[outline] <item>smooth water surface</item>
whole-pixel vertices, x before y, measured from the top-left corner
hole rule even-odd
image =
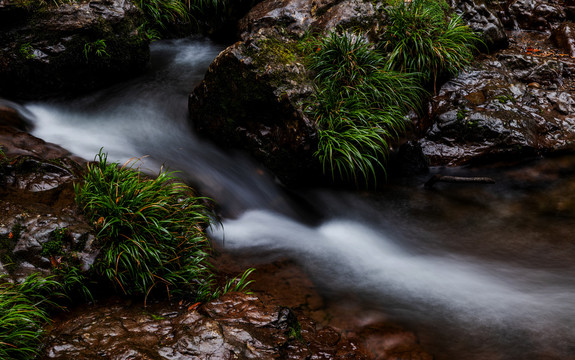
[[[78,99],[25,104],[35,117],[34,135],[58,144],[87,159],[92,159],[102,146],[111,160],[124,161],[145,156],[142,168],[156,173],[162,165],[181,172],[181,176],[219,203],[224,217],[223,227],[211,230],[213,240],[238,256],[258,257],[263,261],[287,256],[299,262],[310,274],[325,294],[335,299],[350,293],[366,309],[383,311],[393,319],[416,331],[426,346],[441,359],[575,359],[575,226],[575,162],[572,158],[550,159],[514,167],[481,169],[479,176],[492,176],[498,183],[494,185],[437,184],[431,191],[421,187],[427,176],[394,181],[376,192],[351,192],[322,189],[286,191],[259,165],[240,153],[221,150],[194,135],[187,119],[187,100],[189,92],[200,82],[209,64],[223,47],[205,40],[187,40],[155,42],[152,47],[152,69],[147,76]],[[431,169],[476,176],[478,169]]]

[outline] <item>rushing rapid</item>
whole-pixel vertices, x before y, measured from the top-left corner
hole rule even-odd
[[[534,359],[541,358],[566,359],[575,358],[575,244],[571,231],[574,227],[575,201],[570,194],[575,180],[573,174],[543,185],[517,178],[521,168],[502,171],[488,170],[497,181],[497,185],[436,186],[434,190],[422,189],[423,178],[402,179],[370,194],[316,189],[287,192],[259,165],[241,153],[221,150],[195,135],[187,119],[187,96],[201,80],[209,64],[224,47],[205,40],[156,41],[152,46],[152,69],[148,74],[132,81],[73,100],[28,103],[24,105],[34,120],[33,134],[47,141],[59,144],[79,156],[90,159],[102,148],[111,160],[123,162],[133,158],[142,158],[142,169],[156,173],[162,166],[180,172],[181,176],[220,204],[224,217],[223,226],[212,229],[211,237],[231,253],[268,259],[290,257],[306,269],[327,296],[344,298],[349,293],[367,309],[377,309],[416,330],[425,343],[439,349],[438,359]],[[565,205],[566,198],[572,200],[571,207]],[[575,170],[575,164],[561,164]],[[464,173],[472,170],[454,169]]]

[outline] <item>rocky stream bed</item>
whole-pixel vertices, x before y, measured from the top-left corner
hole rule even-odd
[[[289,258],[260,263],[251,259],[238,260],[221,248],[213,260],[223,277],[256,265],[251,295],[232,293],[207,304],[157,302],[146,305],[134,299],[100,297],[94,304],[85,304],[56,315],[39,359],[386,359],[433,360],[433,351],[422,346],[416,333],[386,317],[385,313],[354,308],[349,301],[327,298],[301,266]],[[575,145],[575,3],[571,0],[537,0],[491,1],[488,5],[467,0],[452,1],[452,5],[474,29],[482,31],[489,51],[479,55],[472,66],[444,83],[430,99],[426,116],[414,120],[414,133],[398,151],[397,177],[410,173],[414,169],[401,162],[420,164],[423,157],[428,162],[415,170],[444,169],[459,166],[485,166],[574,153]],[[302,64],[263,56],[268,44],[288,39],[311,28],[328,31],[338,25],[360,24],[367,29],[379,26],[376,9],[371,1],[270,0],[261,2],[239,23],[240,40],[223,51],[210,67],[203,82],[190,90],[189,107],[197,132],[227,148],[240,148],[267,165],[285,184],[301,184],[317,174],[319,165],[313,162],[314,128],[302,109],[302,100],[311,89]],[[66,248],[75,251],[84,269],[90,267],[99,251],[93,248],[93,227],[83,218],[74,201],[73,183],[79,180],[86,160],[73,155],[68,150],[30,135],[26,109],[10,101],[0,102],[0,144],[2,148],[0,234],[0,270],[18,280],[33,272],[49,273],[53,265],[40,251],[56,229],[68,228]],[[67,66],[82,57],[76,45],[119,30],[135,35],[132,19],[119,28],[116,16],[126,13],[137,18],[131,5],[115,2],[106,10],[99,0],[77,7],[65,5],[55,15],[67,26],[49,26],[49,36],[37,37],[39,31],[26,24],[26,14],[10,7],[9,2],[0,1],[0,20],[8,19],[12,10],[19,16],[0,26],[0,78],[0,95],[16,100],[105,85],[118,77],[108,69],[130,69],[130,75],[144,71],[148,55],[141,38],[121,35],[117,38],[131,39],[132,55],[118,56],[121,62],[96,65],[82,59],[83,69]],[[73,12],[105,14],[111,25],[79,33],[95,24],[91,20],[80,26]],[[573,202],[570,197],[548,211],[571,219]],[[29,44],[36,58],[15,57],[21,44]],[[95,69],[79,87],[76,81],[77,71],[88,74],[86,69]],[[570,165],[548,176],[555,179],[570,171]],[[110,40],[110,51],[123,51],[127,48]],[[550,350],[546,359],[560,359]],[[77,53],[64,58],[68,47]],[[233,124],[227,123],[234,114]]]

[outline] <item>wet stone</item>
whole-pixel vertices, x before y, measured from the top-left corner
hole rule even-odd
[[[2,10],[0,21],[3,26],[0,36],[0,74],[0,96],[15,99],[36,99],[54,95],[68,94],[91,90],[114,83],[118,79],[140,74],[147,68],[149,57],[148,42],[137,29],[144,21],[141,11],[131,1],[113,0],[103,2],[83,1],[70,3],[62,2],[56,5],[47,1],[28,7],[23,11],[23,1],[5,0],[6,5]],[[98,41],[105,41],[108,56],[84,55],[85,45]]]
[[[506,16],[509,19],[506,25],[511,29],[517,29],[543,31],[550,32],[553,26],[565,20],[566,16],[563,3],[558,0],[514,0],[506,9]]]
[[[548,56],[535,56],[521,53],[515,48],[490,55],[485,55],[470,68],[444,84],[431,102],[432,123],[425,136],[420,142],[424,153],[433,165],[458,165],[481,162],[523,158],[552,152],[573,150],[575,137],[571,117],[575,108],[574,98],[570,89],[574,79],[570,69],[573,64],[570,59]]]
[[[479,3],[473,0],[464,0],[455,2],[455,10],[472,30],[482,33],[482,39],[489,51],[493,51],[498,49],[507,47],[508,41],[503,24],[494,11],[490,9],[484,4]]]
[[[238,293],[229,293],[216,300],[202,305],[198,311],[163,302],[151,304],[144,308],[142,304],[118,299],[110,299],[105,303],[73,309],[56,321],[47,338],[46,345],[39,359],[97,358],[101,356],[116,359],[133,354],[138,358],[156,360],[164,359],[179,360],[194,358],[203,359],[253,359],[261,360],[282,358],[304,360],[314,356],[319,359],[336,358],[365,359],[364,353],[332,328],[320,327],[308,319],[293,317],[294,325],[298,323],[308,331],[302,331],[301,340],[288,336],[289,329],[283,329],[276,323],[261,319],[278,319],[276,306],[267,305],[255,296]],[[239,308],[247,320],[237,322],[237,312],[229,317],[224,316],[232,304]],[[174,316],[167,318],[158,315],[167,311]],[[338,357],[343,354],[349,357]]]

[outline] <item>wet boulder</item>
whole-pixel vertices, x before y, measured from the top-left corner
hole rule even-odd
[[[303,65],[291,60],[296,56],[290,46],[294,46],[292,41],[284,41],[271,35],[261,33],[248,41],[236,43],[222,52],[209,67],[204,79],[191,95],[189,101],[189,111],[196,130],[226,148],[234,148],[244,150],[266,165],[285,182],[298,181],[292,177],[314,168],[315,162],[312,155],[316,148],[315,129],[314,123],[305,114],[302,108],[302,102],[312,91],[312,84]],[[268,32],[276,32],[272,28]]]
[[[148,41],[137,29],[143,22],[143,18],[138,8],[129,1],[117,0],[110,1],[90,0],[67,2],[57,5],[47,1],[42,5],[26,6],[25,2],[6,0],[0,2],[0,96],[12,99],[27,99],[85,91],[104,86],[143,72],[149,64],[149,50]]]
[[[504,18],[507,28],[514,30],[532,30],[550,32],[554,25],[561,23],[566,19],[566,14],[563,2],[558,0],[515,0],[506,5]]]
[[[82,270],[87,270],[94,261],[98,251],[93,245],[95,239],[92,227],[81,214],[75,202],[73,183],[78,180],[82,172],[81,165],[72,158],[70,153],[56,145],[47,143],[25,132],[12,127],[0,126],[0,201],[1,205],[0,218],[0,272],[18,282],[33,273],[50,274],[65,256]]]
[[[487,57],[472,68],[446,83],[432,101],[434,123],[429,129],[421,142],[424,153],[428,156],[432,165],[459,165],[471,163],[507,159],[517,159],[547,153],[574,150],[575,138],[575,98],[570,88],[572,79],[570,69],[572,64],[565,60],[506,53],[491,57]]]
[[[456,12],[466,23],[473,30],[481,33],[484,44],[488,51],[493,51],[498,49],[507,47],[508,41],[503,24],[497,15],[496,12],[488,8],[485,4],[476,2],[475,0],[465,0],[461,1],[452,1],[452,6]]]
[[[221,53],[210,66],[203,81],[195,88],[189,98],[189,113],[194,126],[198,132],[224,147],[244,150],[268,167],[283,183],[292,184],[310,183],[322,176],[320,163],[314,156],[317,146],[315,122],[305,112],[306,100],[313,91],[312,77],[303,64],[304,50],[297,44],[306,31],[324,32],[339,27],[376,26],[374,19],[377,15],[372,2],[359,0],[334,1],[284,0],[280,1],[264,1],[255,6],[240,22],[241,41],[234,44]]]

